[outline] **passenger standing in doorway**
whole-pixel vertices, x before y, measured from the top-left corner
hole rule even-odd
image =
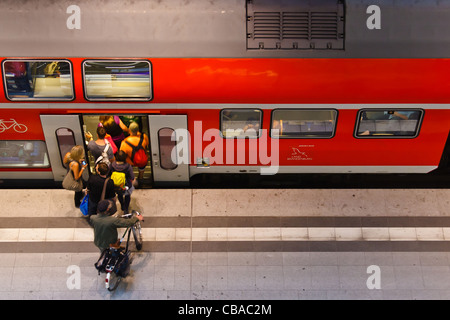
[[[109,168],[107,164],[101,162],[96,165],[95,169],[97,174],[91,175],[88,181],[87,185],[87,189],[89,193],[88,214],[89,216],[97,214],[97,206],[101,199],[102,192],[105,184],[105,181],[109,172]],[[110,178],[106,185],[105,195],[104,199],[115,199],[114,183]]]
[[[106,130],[106,131],[111,137],[113,141],[116,145],[118,150],[119,149],[120,149],[121,142],[125,139],[125,133],[126,133],[130,132],[126,125],[122,122],[118,116],[101,116],[100,115],[99,120],[100,121],[99,126],[103,126]]]
[[[129,207],[131,199],[131,195],[134,189],[133,183],[135,179],[135,177],[132,166],[126,161],[127,155],[123,150],[119,150],[115,156],[116,161],[111,163],[110,168],[111,173],[115,172],[124,173],[125,175],[125,187],[129,188],[126,190],[120,189],[116,187],[116,191],[119,202],[121,204],[121,208],[124,214],[129,214]]]
[[[142,145],[143,149],[147,152],[149,144],[148,136],[143,133],[139,132],[139,125],[135,122],[131,122],[129,127],[130,135],[122,143],[120,149],[124,151],[127,155],[127,162],[131,165],[135,165],[133,157],[133,146],[137,147],[142,136],[143,136]],[[146,165],[138,166],[138,182],[143,179],[145,169]]]
[[[76,145],[64,156],[63,163],[68,167],[68,171],[71,170],[74,178],[76,180],[82,179],[82,175],[87,166],[87,163],[82,164],[85,158],[84,148],[80,145]],[[74,200],[75,207],[78,208],[80,207],[81,201],[84,196],[84,191],[75,191]],[[86,184],[83,180],[83,186]]]
[[[92,136],[90,133],[86,133],[86,138],[89,142],[87,147],[90,152],[91,152],[93,157],[94,157],[94,162],[96,162],[99,157],[103,155],[102,154],[106,147],[107,143],[109,144],[109,143],[105,138],[105,137],[107,133],[105,128],[103,127],[98,127],[97,130],[97,140],[94,141]],[[111,146],[109,146],[107,152],[108,158],[111,163],[114,161],[114,154]]]

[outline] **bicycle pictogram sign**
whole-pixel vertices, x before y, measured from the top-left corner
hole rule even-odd
[[[7,130],[12,128],[18,133],[23,133],[27,131],[29,129],[23,124],[18,123],[15,119],[10,118],[10,120],[8,120],[0,119],[0,133],[2,133]]]

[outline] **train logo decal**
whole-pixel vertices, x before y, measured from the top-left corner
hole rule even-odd
[[[290,156],[286,159],[289,160],[293,160],[291,161],[300,160],[313,160],[309,153],[303,150],[304,147],[314,147],[314,145],[306,145],[308,146],[303,145],[299,145],[297,146],[292,146],[290,147],[292,151]]]
[[[12,119],[8,120],[0,119],[0,133],[2,133],[7,130],[12,129],[18,133],[25,133],[28,129],[26,125],[18,123],[16,120],[11,118]]]

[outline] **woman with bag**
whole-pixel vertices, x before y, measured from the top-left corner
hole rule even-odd
[[[85,134],[86,139],[88,142],[87,148],[91,153],[94,158],[94,161],[96,164],[99,157],[103,157],[105,152],[107,155],[107,159],[110,163],[114,161],[114,150],[112,146],[116,144],[110,145],[106,137],[107,133],[105,127],[97,127],[97,140],[93,140],[92,134],[88,133]],[[106,162],[103,159],[102,162]]]
[[[67,178],[73,179],[72,181],[76,186],[69,189],[75,191],[74,200],[75,207],[79,208],[82,199],[85,193],[82,191],[84,184],[82,177],[82,175],[87,166],[85,159],[84,148],[80,145],[76,145],[64,156],[63,162],[67,167],[67,174],[70,177],[66,177],[63,182],[63,187],[68,188],[66,185]]]
[[[114,182],[110,179],[106,177],[109,171],[109,167],[105,163],[101,162],[96,165],[95,169],[97,173],[90,176],[87,184],[87,188],[89,193],[89,201],[88,208],[89,216],[97,214],[97,207],[99,202],[104,199],[111,199],[115,203],[116,199],[115,197]]]
[[[127,155],[124,151],[120,150],[115,156],[116,161],[110,164],[110,168],[112,173],[111,178],[114,182],[117,195],[123,214],[129,214],[129,207],[131,199],[131,195],[134,189],[133,182],[135,181],[135,177],[132,166],[126,162]],[[125,185],[117,185],[114,179],[114,175],[117,173],[123,173],[125,177]],[[128,187],[127,189],[124,187]]]

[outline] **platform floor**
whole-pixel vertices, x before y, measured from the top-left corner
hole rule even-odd
[[[131,207],[144,214],[144,250],[135,254],[131,273],[113,294],[104,289],[104,275],[99,276],[93,265],[100,253],[93,243],[93,231],[78,209],[73,206],[73,193],[65,190],[27,190],[3,189],[0,195],[0,299],[87,299],[223,300],[376,299],[450,299],[450,189],[444,189],[232,189],[137,189],[132,196]],[[79,287],[68,285],[74,275],[80,275]],[[369,289],[376,282],[380,288]]]

